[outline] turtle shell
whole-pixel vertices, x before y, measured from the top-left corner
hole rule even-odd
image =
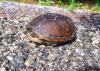
[[[72,21],[69,17],[59,14],[51,13],[46,13],[48,14],[44,14],[37,17],[30,22],[30,24],[29,24],[32,30],[32,34],[33,32],[37,37],[43,41],[52,42],[56,42],[60,43],[61,42],[65,42],[69,40],[73,39],[73,38],[75,35],[75,27]]]

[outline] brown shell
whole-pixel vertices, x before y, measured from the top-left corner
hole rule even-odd
[[[59,42],[57,43],[62,42],[64,42],[72,39],[75,35],[75,27],[72,21],[69,17],[61,15],[62,14],[48,13],[46,14],[44,14],[37,17],[31,21],[30,26],[32,30],[32,34],[33,33],[39,38],[42,40],[44,40],[48,42]]]

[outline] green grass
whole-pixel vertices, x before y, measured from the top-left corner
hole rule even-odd
[[[82,9],[86,11],[90,10],[91,11],[96,12],[100,12],[100,0],[95,0],[95,2],[93,6],[87,4],[86,0],[85,1],[84,3],[80,3],[75,0],[66,0],[66,3],[62,2],[62,0],[57,0],[55,4],[52,0],[37,0],[38,3],[37,4],[45,6],[49,6],[53,5],[61,7],[63,7],[67,8],[72,11],[73,10],[78,9]],[[25,1],[29,3],[32,3],[27,1],[27,0],[6,0],[8,1],[12,1],[10,2],[14,1],[21,2]],[[0,0],[0,1],[4,1],[5,0]],[[29,0],[30,1],[32,0]],[[33,4],[34,4],[34,3],[33,2]],[[91,7],[90,8],[90,6],[91,6]]]
[[[46,1],[40,0],[39,0],[39,4],[45,6],[50,6],[51,5],[53,1],[49,0],[44,0]]]
[[[78,4],[74,1],[76,0],[69,0],[69,4],[68,8],[71,10],[72,10],[76,9],[77,5]]]
[[[99,0],[97,0],[95,4],[92,8],[91,10],[95,12],[100,12],[100,4]]]

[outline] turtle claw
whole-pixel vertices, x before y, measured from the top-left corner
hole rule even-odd
[[[29,40],[30,40],[37,43],[41,43],[42,41],[37,37],[31,33],[28,33],[27,35]]]

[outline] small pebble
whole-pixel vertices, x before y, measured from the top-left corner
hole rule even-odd
[[[49,54],[48,59],[53,61],[54,60],[56,59],[55,55],[53,54]]]
[[[19,23],[18,20],[17,21],[16,19],[12,21],[17,24]]]
[[[10,51],[14,51],[18,49],[18,46],[12,46],[11,48],[10,46]]]
[[[6,69],[4,68],[0,68],[0,71],[6,71]]]
[[[29,57],[25,62],[25,64],[27,67],[31,66],[32,63],[33,65],[35,58],[36,60],[35,56],[31,56],[33,57]]]
[[[15,56],[14,60],[18,63],[24,63],[23,57],[21,56]]]
[[[11,29],[7,29],[5,32],[5,34],[13,34],[13,31]]]
[[[13,59],[13,57],[9,56],[7,56],[7,59],[10,61],[14,60]]]
[[[82,56],[86,55],[85,54],[83,50],[79,48],[78,47],[75,51],[76,53]]]
[[[99,37],[97,38],[98,37],[93,37],[92,40],[92,44],[94,45],[100,43],[100,38]]]

